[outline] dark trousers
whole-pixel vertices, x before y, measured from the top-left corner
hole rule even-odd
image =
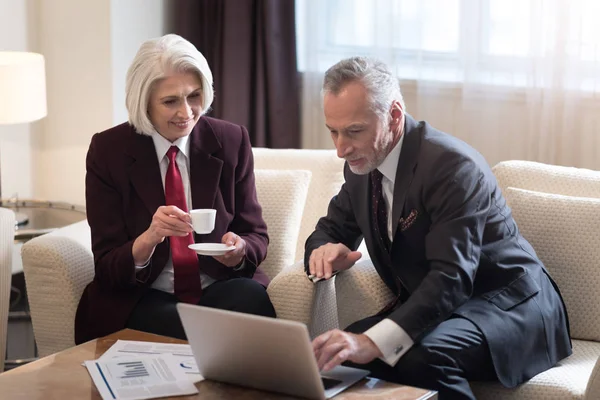
[[[276,317],[274,308],[264,287],[256,281],[246,278],[237,278],[229,280],[217,281],[204,289],[198,305],[270,317]],[[154,289],[149,289],[140,300],[131,314],[126,324],[127,328],[186,340],[186,336],[175,305],[179,302],[175,295]]]
[[[365,365],[346,363],[347,365],[370,370],[373,377],[406,385],[438,391],[439,400],[460,399],[476,400],[467,381],[485,381],[498,380],[492,362],[489,348],[481,331],[469,320],[458,317],[444,321],[417,343],[401,357],[397,364],[393,368],[379,359]],[[345,330],[354,333],[362,333],[383,319],[382,315],[359,320],[351,325]]]

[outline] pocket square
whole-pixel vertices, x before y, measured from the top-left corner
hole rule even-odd
[[[409,214],[406,218],[401,217],[399,220],[399,226],[401,231],[404,231],[414,224],[418,215],[418,210],[414,209],[412,209]]]

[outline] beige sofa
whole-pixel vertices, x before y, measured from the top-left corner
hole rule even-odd
[[[321,150],[274,150],[258,148],[254,150],[255,160],[255,172],[258,196],[270,234],[270,244],[267,258],[261,266],[271,278],[275,277],[283,267],[291,265],[300,257],[297,253],[314,226],[319,215],[325,211],[330,198],[337,192],[342,182],[342,161],[337,158],[334,152]],[[90,230],[85,220],[28,241],[22,248],[23,265],[28,293],[35,338],[40,356],[45,356],[74,346],[74,318],[78,302],[85,287],[92,279],[94,274],[93,258],[90,246]],[[283,314],[288,318],[309,321],[313,286],[305,277],[294,288],[299,290],[289,293],[285,300],[280,300],[285,293],[277,290],[287,290],[280,286],[273,286],[274,298],[278,299],[276,309],[284,309]],[[329,294],[331,307],[335,305],[335,297]],[[289,299],[293,299],[293,308],[286,307]]]
[[[530,241],[560,287],[569,312],[574,351],[572,356],[560,362],[556,367],[536,376],[528,382],[514,389],[507,389],[498,384],[473,382],[472,386],[478,399],[484,400],[501,399],[579,399],[600,400],[600,265],[600,172],[521,161],[507,161],[494,166],[494,172],[511,208],[522,234]],[[375,313],[390,301],[391,293],[379,278],[369,259],[364,259],[349,270],[337,275],[335,279],[335,306],[324,302],[327,296],[319,292],[330,289],[317,286],[311,324],[319,324],[321,329],[337,324],[342,328],[359,319]],[[299,263],[283,270],[273,281],[271,291],[278,287],[277,293],[285,293],[285,287],[298,288],[303,266]],[[327,309],[326,316],[331,314],[331,307],[337,310],[336,320],[325,318],[318,311]],[[293,304],[280,305],[282,310],[297,310]],[[283,303],[286,298],[283,294],[276,302]],[[279,317],[287,317],[281,311]]]
[[[600,400],[600,270],[600,172],[522,161],[507,161],[496,165],[493,169],[523,235],[530,241],[560,287],[569,311],[574,353],[555,367],[535,377],[525,384],[513,389],[507,389],[498,384],[472,383],[477,398],[482,400],[503,399],[579,399]],[[294,298],[306,298],[299,294],[305,279],[301,263],[285,268],[273,281],[269,289],[272,299],[278,306],[278,316],[285,318],[309,317],[300,320],[309,324],[313,333],[337,326],[342,328],[359,319],[375,313],[390,301],[392,295],[380,279],[368,258],[362,260],[350,270],[336,276],[334,285],[318,283],[312,294],[315,302],[303,312]],[[285,293],[295,292],[293,299]],[[335,297],[335,305],[331,299],[332,292]]]
[[[494,170],[511,206],[521,231],[534,246],[561,288],[570,312],[574,354],[551,370],[537,376],[525,385],[509,390],[494,384],[472,384],[479,399],[600,399],[600,342],[600,304],[597,293],[600,288],[600,271],[594,263],[600,261],[600,241],[597,234],[600,215],[600,172],[515,161],[498,164]],[[265,266],[273,280],[268,290],[279,317],[305,322],[313,336],[327,329],[346,326],[357,319],[373,314],[391,299],[391,295],[375,272],[365,250],[362,260],[351,269],[331,280],[313,285],[305,276],[301,261],[304,241],[343,182],[342,163],[331,150],[282,150],[254,149],[259,200],[262,204],[272,240]],[[89,229],[85,221],[31,240],[23,246],[22,254],[36,340],[42,356],[73,346],[73,318],[81,292],[93,275],[93,263],[90,247]],[[530,191],[512,189],[508,187],[524,188]]]

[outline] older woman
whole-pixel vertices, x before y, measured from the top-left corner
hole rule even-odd
[[[130,328],[175,337],[186,338],[174,305],[179,301],[272,317],[276,315],[265,289],[269,279],[257,268],[266,256],[268,241],[267,231],[257,199],[253,171],[253,159],[248,134],[244,127],[204,116],[213,101],[212,74],[203,55],[190,43],[179,36],[171,34],[143,43],[127,73],[126,101],[130,121],[93,136],[87,155],[86,196],[88,221],[91,229],[96,276],[85,290],[79,303],[75,324],[75,341],[79,343],[126,328]],[[217,209],[215,227],[211,234],[193,235],[189,210],[200,208]],[[216,242],[234,245],[235,249],[218,256],[200,256],[187,247],[194,242]]]

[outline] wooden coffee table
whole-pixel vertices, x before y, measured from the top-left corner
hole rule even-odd
[[[184,341],[137,331],[125,329],[114,334],[85,343],[0,374],[0,397],[8,399],[84,399],[101,400],[101,397],[94,385],[85,367],[81,365],[83,361],[97,359],[119,339],[125,340],[148,341],[167,343],[185,343]],[[437,399],[436,392],[387,382],[367,377],[339,395],[334,399],[345,400],[365,398],[377,399],[418,400]],[[220,399],[227,398],[248,400],[253,399],[291,399],[292,397],[205,380],[196,384],[200,393],[193,396],[182,396],[172,398],[177,400],[192,399]]]

